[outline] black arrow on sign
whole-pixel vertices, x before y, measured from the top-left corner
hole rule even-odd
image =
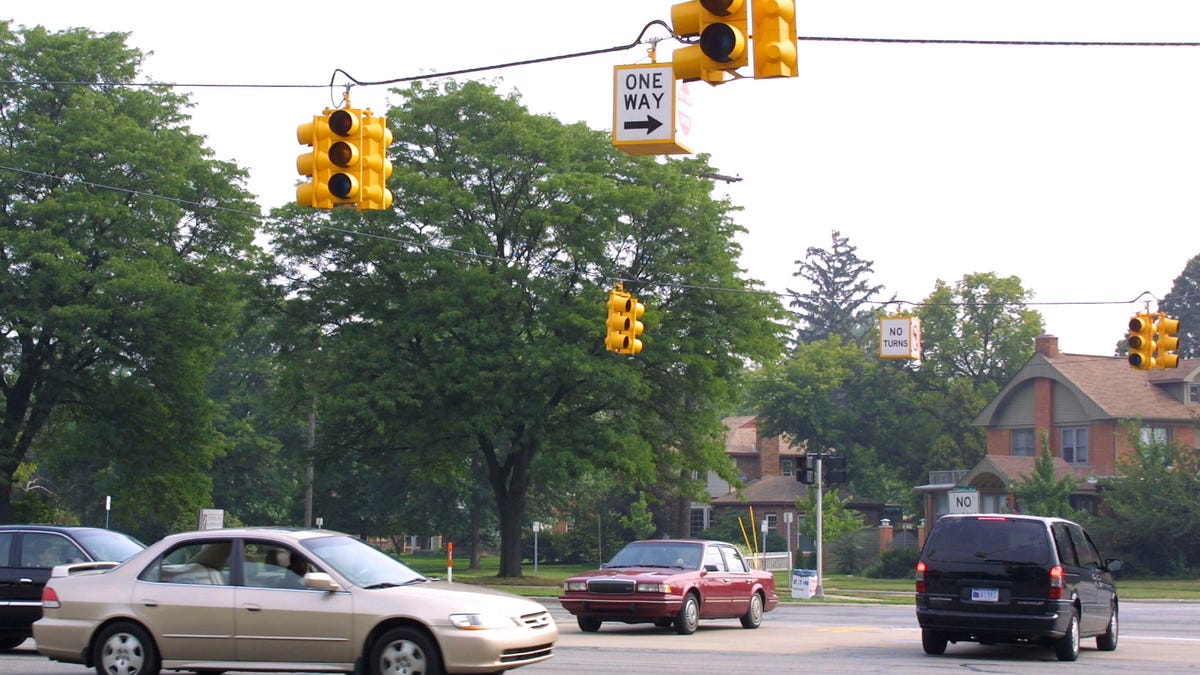
[[[651,116],[647,115],[647,116],[645,121],[628,121],[624,122],[623,126],[625,130],[636,129],[646,129],[647,136],[663,125],[662,122]]]

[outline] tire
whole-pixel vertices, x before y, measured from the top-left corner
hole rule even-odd
[[[1074,661],[1078,659],[1080,649],[1079,626],[1079,619],[1078,612],[1072,609],[1070,618],[1066,634],[1055,642],[1055,649],[1058,661]]]
[[[763,616],[763,600],[761,594],[756,592],[751,596],[749,606],[746,613],[740,617],[740,621],[743,628],[750,629],[757,629],[761,624]]]
[[[14,649],[24,643],[29,638],[26,636],[7,636],[3,637],[0,637],[0,651],[8,651]]]
[[[929,655],[941,655],[945,653],[948,641],[945,635],[934,630],[922,629],[922,645],[925,653]]]
[[[407,627],[396,627],[385,632],[373,643],[370,653],[370,659],[367,665],[367,675],[379,675],[383,673],[403,673],[407,675],[444,675],[440,654],[429,637],[421,631]]]
[[[592,633],[598,632],[601,626],[602,621],[593,617],[577,616],[577,623],[581,631]]]
[[[685,597],[682,605],[674,620],[674,627],[677,634],[684,635],[691,635],[696,631],[699,621],[699,601],[695,593],[688,593]]]
[[[1113,651],[1117,649],[1119,637],[1119,630],[1118,609],[1115,604],[1110,611],[1110,618],[1107,627],[1106,632],[1096,637],[1096,642],[1097,648],[1101,651]]]
[[[139,625],[128,622],[118,622],[107,627],[100,632],[93,644],[93,661],[98,675],[159,675],[161,663],[157,648],[151,636]]]

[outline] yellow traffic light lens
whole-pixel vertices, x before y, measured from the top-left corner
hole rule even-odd
[[[1137,350],[1143,347],[1144,342],[1142,337],[1138,335],[1135,335],[1128,338],[1128,345],[1130,349]]]
[[[329,158],[331,162],[337,166],[344,167],[350,167],[357,159],[359,154],[357,148],[353,145],[343,141],[339,141],[331,146],[329,150]]]

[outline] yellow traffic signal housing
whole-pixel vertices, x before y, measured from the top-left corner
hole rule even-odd
[[[610,291],[607,304],[608,314],[606,325],[607,330],[605,343],[607,351],[615,351],[623,354],[629,347],[629,335],[632,319],[630,313],[632,300],[630,295],[619,288]]]
[[[752,36],[753,48],[754,78],[797,77],[797,35],[795,13],[795,0],[753,0],[751,13],[754,26]]]
[[[1157,352],[1155,359],[1156,368],[1162,369],[1178,367],[1179,357],[1175,352],[1178,348],[1179,340],[1177,335],[1180,323],[1178,319],[1170,318],[1165,315],[1160,314],[1156,323],[1156,330],[1157,336],[1155,341]]]
[[[1130,366],[1137,369],[1146,370],[1154,368],[1155,341],[1154,337],[1155,329],[1152,316],[1146,313],[1139,313],[1130,320],[1128,325],[1129,331],[1127,339],[1129,353],[1128,360]]]
[[[393,202],[393,196],[387,186],[387,181],[393,170],[393,165],[386,153],[393,140],[393,135],[384,118],[374,116],[367,109],[362,121],[362,155],[361,186],[357,210],[382,210],[389,209]]]
[[[629,314],[630,320],[628,334],[629,341],[626,350],[622,353],[635,354],[642,352],[643,343],[637,338],[644,332],[644,324],[639,320],[645,313],[645,306],[635,298],[630,297],[629,306]]]
[[[672,31],[681,36],[699,38],[697,43],[675,50],[673,54],[672,65],[676,78],[682,81],[702,80],[714,85],[727,81],[727,75],[748,64],[749,60],[748,13],[747,0],[693,0],[672,5]]]
[[[315,208],[330,209],[337,205],[357,202],[361,181],[361,113],[358,109],[345,108],[336,110],[326,109],[323,115],[314,117],[313,122],[300,125],[297,129],[298,142],[312,147],[312,151],[297,157],[297,170],[300,175],[312,177],[311,181],[297,186],[297,203]]]

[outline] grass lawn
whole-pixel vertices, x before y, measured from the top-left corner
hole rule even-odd
[[[524,564],[522,578],[498,578],[498,557],[491,556],[482,558],[480,570],[467,570],[467,560],[462,558],[454,560],[453,581],[504,589],[517,594],[535,597],[553,597],[558,596],[563,579],[580,572],[595,569],[596,565],[554,565],[540,564],[535,575],[532,564]],[[914,588],[913,579],[876,579],[859,576],[830,574],[826,576],[823,586],[824,600],[795,600],[795,602],[861,602],[895,604],[912,604]],[[1200,601],[1200,578],[1184,579],[1120,579],[1117,584],[1120,597],[1129,600],[1187,600]],[[425,575],[445,578],[447,573],[445,555],[421,554],[400,556],[403,562]],[[775,572],[776,587],[781,600],[791,603],[791,574],[785,570]]]

